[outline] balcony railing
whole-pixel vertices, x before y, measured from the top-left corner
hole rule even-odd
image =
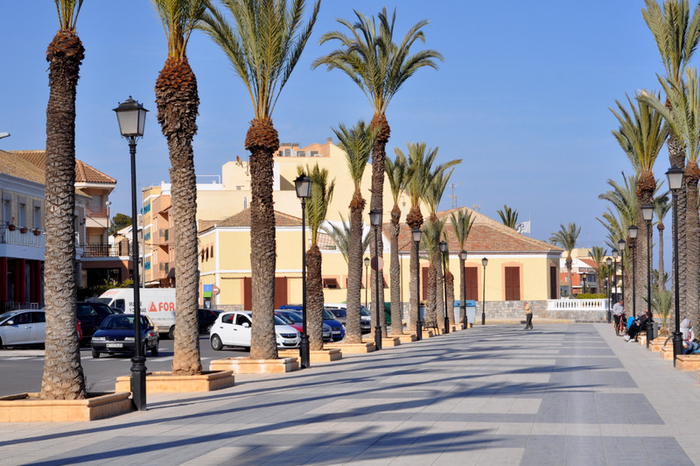
[[[131,256],[131,249],[129,244],[125,242],[114,245],[97,243],[86,244],[84,255],[86,257],[106,257]]]
[[[25,228],[21,228],[13,226],[11,227],[4,223],[0,229],[0,243],[41,248],[45,247],[45,235],[39,230],[33,230]]]

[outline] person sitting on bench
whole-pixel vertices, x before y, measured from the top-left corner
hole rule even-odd
[[[683,340],[684,354],[691,354],[698,350],[699,345],[695,340],[694,342],[695,337],[692,325],[689,319],[687,317],[681,321],[680,325],[680,329],[682,334]]]

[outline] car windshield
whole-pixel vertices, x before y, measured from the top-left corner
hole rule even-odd
[[[363,306],[361,306],[360,312],[362,316],[371,316],[370,312]]]
[[[11,312],[7,312],[0,315],[0,321],[3,321],[19,313],[21,311],[9,311]]]
[[[110,315],[104,319],[99,328],[103,330],[116,329],[134,329],[134,315]]]
[[[284,319],[277,315],[275,315],[275,325],[286,325],[289,323],[284,320]]]
[[[286,312],[284,313],[280,313],[281,316],[288,319],[288,320],[292,322],[301,323],[303,322],[303,318],[301,315],[294,312]]]
[[[329,311],[324,309],[323,314],[323,319],[326,320],[335,320],[335,316],[330,312]]]
[[[291,324],[293,323],[291,319],[286,315],[282,314],[275,314],[276,318],[278,318],[282,320],[285,324]]]

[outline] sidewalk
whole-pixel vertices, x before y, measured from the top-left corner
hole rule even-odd
[[[89,423],[59,424],[0,424],[0,465],[32,464],[167,465],[271,464],[456,465],[685,465],[700,464],[700,443],[694,430],[700,415],[700,387],[697,373],[684,373],[642,347],[615,336],[609,324],[579,324],[537,325],[533,331],[524,331],[520,325],[486,325],[364,355],[346,356],[344,360],[285,375],[241,376],[236,387],[208,394],[149,396],[149,410]]]

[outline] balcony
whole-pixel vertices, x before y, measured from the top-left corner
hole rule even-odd
[[[22,228],[12,227],[15,229],[11,229],[4,225],[0,231],[0,243],[3,243],[11,245],[26,246],[40,248],[45,248],[45,235],[38,230],[30,230],[26,228]]]
[[[131,252],[130,243],[125,242],[113,245],[98,243],[91,243],[85,245],[84,257],[109,257],[130,256]]]

